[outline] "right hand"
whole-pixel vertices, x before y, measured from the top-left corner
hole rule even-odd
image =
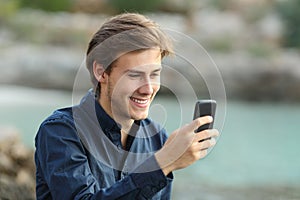
[[[193,132],[200,126],[209,123],[211,123],[213,119],[209,116],[204,116],[206,117],[201,117],[194,120],[190,123],[174,131],[170,136],[162,148],[157,152],[155,154],[157,161],[165,175],[169,174],[170,172],[175,170],[184,168],[190,165],[196,161],[206,156],[207,152],[207,148],[214,146],[216,142],[214,138],[218,136],[219,132],[215,129],[208,129],[197,133]]]

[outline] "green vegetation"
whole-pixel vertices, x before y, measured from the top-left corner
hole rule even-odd
[[[121,12],[128,11],[139,12],[152,11],[156,11],[160,8],[161,8],[165,0],[152,0],[148,1],[134,0],[109,0],[104,3],[98,2],[100,3],[96,5],[101,5],[105,7],[109,7],[110,8],[105,10],[110,11]],[[39,9],[47,11],[72,11],[74,7],[78,4],[80,4],[85,3],[84,0],[75,1],[73,0],[13,0],[11,1],[19,2],[20,6],[23,7],[28,8]],[[97,4],[93,3],[95,4],[90,4],[90,6],[94,6]],[[98,8],[98,9],[102,11],[104,9],[102,8]],[[86,2],[87,6],[89,2]],[[1,0],[4,1],[9,1],[7,0]]]
[[[210,0],[209,2],[208,0],[208,5],[212,6],[212,7],[217,9],[221,11],[227,10],[230,9],[231,5],[231,1],[229,0]]]
[[[227,53],[233,50],[234,48],[234,42],[235,44],[234,38],[233,38],[229,36],[223,36],[225,37],[220,37],[203,41],[204,45],[209,49],[219,52]]]
[[[289,1],[284,1],[278,4],[278,10],[282,18],[284,25],[284,31],[283,46],[300,48],[300,0],[287,0]]]
[[[0,0],[0,22],[2,26],[5,25],[15,30],[16,30],[17,36],[23,37],[27,35],[34,41],[41,41],[43,38],[30,33],[33,25],[29,22],[31,19],[27,16],[24,20],[24,25],[20,24],[20,28],[18,28],[18,20],[14,19],[14,15],[18,16],[20,12],[27,10],[22,8],[32,8],[35,10],[44,10],[48,12],[64,11],[69,12],[89,12],[95,14],[99,13],[108,15],[123,12],[152,12],[172,10],[171,7],[176,7],[171,2],[173,0],[151,0],[147,1],[135,0],[101,0],[97,1],[75,0]],[[276,11],[281,17],[284,28],[282,38],[280,38],[281,46],[286,47],[300,48],[300,0],[271,1],[265,4],[261,3],[262,6],[256,6],[256,4],[249,4],[249,7],[240,7],[244,4],[239,4],[232,0],[211,0],[206,3],[206,5],[215,9],[223,11],[237,12],[244,20],[248,25],[252,25],[259,21],[264,15],[270,11],[274,12],[274,6],[276,7]],[[213,40],[207,41],[207,45],[212,49],[223,52],[228,52],[234,48],[235,39],[228,37],[223,38],[217,38]],[[263,55],[268,54],[269,50],[268,48],[262,48],[263,44],[252,44],[247,50],[256,55]],[[55,43],[67,40],[69,44],[71,39],[64,35],[64,30],[60,30],[53,33],[53,39],[49,39]],[[82,36],[82,33],[76,33],[75,39],[78,37]],[[47,26],[43,28],[48,31],[48,35],[52,32],[47,29]],[[188,4],[195,0],[189,0],[185,3]],[[173,9],[173,11],[181,14],[184,12],[179,12]],[[84,5],[90,8],[83,8],[82,4]],[[39,19],[32,19],[33,22]]]
[[[14,38],[14,41],[24,41],[32,43],[30,44],[43,45],[51,44],[53,45],[74,46],[81,46],[86,44],[88,36],[89,36],[89,32],[84,29],[78,28],[73,27],[75,26],[62,26],[59,24],[53,24],[53,20],[47,24],[47,18],[51,18],[56,14],[50,13],[46,14],[37,12],[24,12],[18,13],[17,16],[8,20],[6,27],[13,33],[12,37]],[[22,16],[26,16],[26,18],[22,18]]]
[[[107,2],[118,12],[130,11],[131,12],[138,12],[153,11],[157,11],[162,5],[164,1],[165,0],[150,0],[146,1],[136,0],[111,0]]]
[[[256,43],[251,43],[247,46],[247,50],[250,54],[251,55],[255,57],[266,58],[268,58],[272,56],[274,50],[269,45],[265,44],[261,43],[263,42],[258,42]]]
[[[21,4],[22,7],[27,7],[37,9],[41,9],[47,11],[68,11],[71,9],[73,2],[72,4],[72,0],[19,0]]]
[[[16,13],[19,8],[19,1],[17,0],[1,0],[0,3],[0,19],[3,18],[9,17],[14,14]]]

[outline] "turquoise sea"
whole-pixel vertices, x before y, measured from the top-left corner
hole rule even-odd
[[[207,200],[260,199],[293,200],[300,199],[300,104],[278,103],[253,103],[238,101],[228,101],[226,107],[226,115],[224,124],[217,144],[207,157],[186,169],[175,172],[173,199],[200,199]],[[72,105],[72,94],[68,92],[58,91],[39,90],[27,88],[7,86],[1,86],[0,91],[0,126],[14,126],[20,131],[24,143],[28,146],[34,148],[34,137],[40,123],[46,117],[56,108]],[[164,124],[170,132],[179,126],[191,120],[194,102],[190,100],[178,103],[175,98],[159,97],[154,103],[150,111],[150,117]]]

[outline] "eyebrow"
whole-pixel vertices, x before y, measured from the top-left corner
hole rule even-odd
[[[142,74],[146,72],[134,69],[129,69],[124,72],[127,73],[129,72],[132,73],[137,73]],[[163,69],[160,67],[156,69],[151,72],[151,73],[155,72],[153,73],[161,71]]]

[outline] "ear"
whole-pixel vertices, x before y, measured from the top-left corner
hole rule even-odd
[[[93,63],[93,70],[94,76],[97,80],[99,82],[104,82],[105,80],[105,70],[102,64],[100,64],[95,61]]]

